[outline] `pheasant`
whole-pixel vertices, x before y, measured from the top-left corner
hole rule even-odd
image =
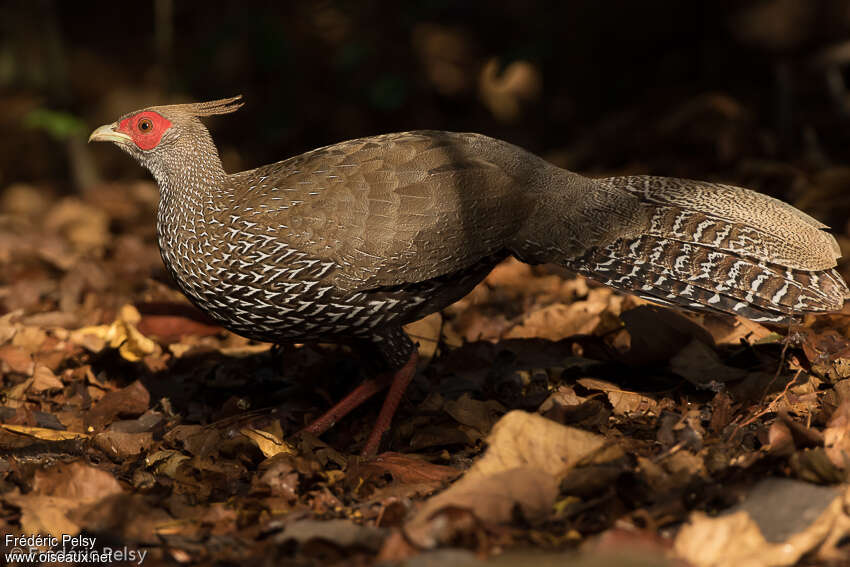
[[[227,174],[202,117],[231,113],[243,105],[239,96],[209,102],[147,107],[94,130],[89,141],[112,141],[150,171],[161,189],[156,228],[163,262],[179,287],[194,304],[227,329],[253,339],[272,342],[337,342],[365,349],[383,361],[383,373],[367,380],[305,429],[318,436],[355,407],[389,385],[388,395],[362,452],[374,455],[416,367],[416,349],[401,327],[446,307],[466,294],[508,255],[532,264],[555,263],[617,289],[665,305],[737,315],[763,322],[788,323],[803,314],[839,311],[850,292],[835,267],[841,250],[823,224],[784,202],[735,186],[662,177],[634,176],[593,179],[559,168],[516,146],[480,134],[415,130],[345,141],[247,171]]]

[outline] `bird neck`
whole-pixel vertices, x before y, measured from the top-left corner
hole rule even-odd
[[[207,133],[203,131],[203,135],[193,136],[191,141],[183,140],[168,152],[164,159],[160,160],[150,168],[160,190],[160,218],[165,214],[172,218],[174,222],[209,213],[209,209],[226,200],[232,192],[232,184],[229,177],[224,171],[217,149]]]

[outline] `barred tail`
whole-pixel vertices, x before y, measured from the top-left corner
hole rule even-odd
[[[596,180],[608,191],[619,189],[638,197],[649,222],[641,235],[617,238],[608,243],[591,247],[579,257],[562,259],[561,264],[600,282],[659,303],[693,309],[708,310],[738,315],[757,321],[786,323],[803,314],[839,311],[850,292],[845,282],[835,269],[838,247],[833,237],[822,231],[823,225],[789,205],[748,190],[729,186],[676,179],[649,177],[625,177]]]
[[[707,246],[645,235],[633,240],[620,240],[604,248],[595,248],[578,260],[566,263],[568,267],[602,283],[658,303],[692,309],[713,311],[738,315],[760,322],[788,323],[796,317],[807,312],[827,312],[840,310],[847,295],[847,286],[835,269],[806,272],[721,252]]]

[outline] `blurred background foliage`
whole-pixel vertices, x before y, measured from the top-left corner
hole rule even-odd
[[[845,86],[850,55],[850,0],[523,0],[295,1],[218,3],[164,0],[134,2],[5,0],[0,12],[0,189],[18,183],[36,184],[56,193],[82,192],[103,180],[144,178],[148,175],[113,147],[85,145],[86,132],[129,111],[149,105],[243,94],[248,105],[237,115],[211,121],[227,169],[249,168],[352,137],[419,128],[477,131],[517,143],[565,167],[588,173],[650,173],[733,181],[791,200],[845,232],[850,202],[846,192],[850,110]]]

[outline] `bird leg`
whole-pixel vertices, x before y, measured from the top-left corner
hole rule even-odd
[[[404,393],[407,389],[415,373],[419,357],[415,348],[406,363],[393,374],[391,384],[377,419],[361,452],[362,457],[371,457],[376,454],[383,436],[390,426],[394,415],[400,403]]]
[[[402,397],[415,373],[418,357],[418,353],[414,350],[405,365],[392,373],[385,373],[380,376],[366,380],[318,418],[305,427],[302,431],[318,436],[322,434],[335,425],[339,420],[380,391],[389,385],[390,388],[373,428],[361,453],[364,456],[374,456],[377,452],[382,437],[391,424],[392,418],[400,402]]]

